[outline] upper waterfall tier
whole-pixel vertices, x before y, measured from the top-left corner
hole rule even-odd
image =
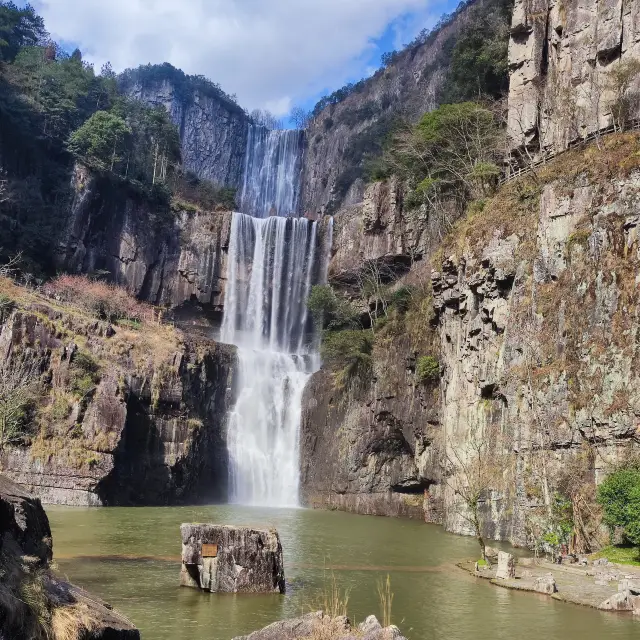
[[[258,217],[266,217],[271,215],[286,216],[297,216],[299,212],[299,201],[302,166],[303,132],[296,130],[271,130],[259,125],[249,124],[243,183],[240,199],[240,208],[242,212]]]

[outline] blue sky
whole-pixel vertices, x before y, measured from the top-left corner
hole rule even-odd
[[[191,74],[202,74],[219,83],[226,92],[236,94],[240,104],[247,109],[264,108],[282,118],[297,104],[310,109],[322,95],[370,74],[380,66],[381,55],[408,42],[423,28],[430,28],[443,13],[452,11],[458,3],[450,0],[36,0],[31,2],[43,17],[52,36],[67,49],[80,48],[85,58],[98,68],[109,60],[116,71],[148,63],[169,62]]]

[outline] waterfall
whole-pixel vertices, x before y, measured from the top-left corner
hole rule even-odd
[[[324,277],[325,256],[318,257],[318,223],[301,218],[270,217],[258,218],[234,212],[229,248],[225,310],[222,328],[222,341],[238,346],[239,368],[237,401],[229,418],[227,442],[230,466],[230,501],[243,504],[278,506],[296,506],[298,502],[299,480],[299,435],[303,389],[310,375],[319,366],[312,325],[307,312],[306,302],[312,285]]]
[[[258,217],[266,217],[274,214],[280,216],[296,216],[298,213],[303,135],[300,130],[270,130],[261,125],[249,124],[244,176],[240,200],[240,209],[245,213]]]

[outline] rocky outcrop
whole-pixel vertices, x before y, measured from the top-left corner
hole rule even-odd
[[[341,208],[334,216],[334,226],[332,256],[329,265],[329,279],[342,285],[356,282],[364,264],[371,261],[387,265],[397,275],[407,271],[413,262],[421,259],[429,245],[429,227],[426,217],[422,217],[419,211],[405,211],[403,200],[403,187],[395,178],[388,181],[377,182],[367,187],[361,203]]]
[[[302,192],[302,210],[307,213],[334,212],[342,205],[346,206],[360,202],[364,193],[363,170],[362,163],[363,155],[378,148],[393,125],[394,119],[400,118],[413,122],[438,105],[439,95],[448,69],[450,51],[457,35],[469,19],[470,10],[477,6],[481,12],[492,10],[494,3],[490,0],[478,0],[469,4],[423,44],[405,49],[393,62],[363,82],[343,100],[327,107],[315,118],[307,132],[307,148],[305,153]]]
[[[218,185],[239,188],[242,184],[245,162],[249,117],[239,106],[218,92],[214,92],[191,82],[175,69],[164,78],[161,73],[153,78],[147,78],[143,69],[141,73],[130,78],[122,87],[128,96],[151,106],[164,106],[180,131],[183,167],[201,178],[210,180]]]
[[[181,524],[182,546],[182,563],[180,581],[181,586],[193,587],[212,592],[241,593],[260,593],[285,592],[283,552],[279,536],[276,530],[258,530],[249,528],[209,524]]]
[[[49,503],[84,505],[117,504],[160,504],[225,499],[227,493],[226,414],[232,403],[235,349],[194,337],[188,339],[169,327],[147,324],[138,329],[112,325],[86,317],[83,313],[51,303],[46,298],[20,291],[24,302],[0,324],[0,356],[8,362],[8,370],[23,357],[34,360],[43,371],[41,394],[33,416],[33,428],[23,443],[6,449],[0,458],[3,473]]]
[[[74,273],[106,272],[112,281],[126,288],[140,298],[157,305],[173,307],[193,302],[205,311],[204,315],[215,321],[219,320],[223,302],[227,252],[232,214],[224,212],[205,212],[194,210],[171,210],[167,207],[153,204],[105,178],[99,178],[80,165],[74,169],[73,184],[75,193],[62,243],[58,249],[58,264],[61,269]]]
[[[637,297],[636,272],[635,204],[640,196],[640,174],[624,164],[636,148],[635,138],[612,139],[600,157],[602,164],[592,166],[589,152],[564,157],[548,170],[536,196],[518,215],[518,185],[504,191],[503,200],[494,200],[495,211],[512,212],[505,217],[492,219],[491,209],[456,241],[466,248],[444,260],[441,270],[433,273],[434,306],[438,315],[443,372],[441,391],[441,417],[446,443],[464,452],[474,436],[492,442],[494,460],[503,460],[503,490],[489,492],[483,501],[488,536],[527,545],[534,535],[538,516],[554,490],[566,492],[593,489],[611,467],[638,446],[639,399],[635,393],[636,323],[634,311]],[[451,530],[468,532],[456,504],[451,482],[439,492],[445,507],[445,524]],[[565,174],[555,180],[561,161]],[[625,159],[619,169],[614,158]],[[608,155],[617,147],[620,155]]]
[[[473,533],[458,490],[469,481],[461,470],[479,446],[487,469],[497,469],[478,500],[484,536],[525,546],[540,538],[546,510],[556,492],[593,502],[596,486],[616,463],[638,450],[640,405],[635,374],[638,290],[635,275],[639,266],[636,203],[640,201],[640,176],[637,160],[638,140],[631,134],[607,138],[598,149],[572,150],[527,180],[508,184],[480,212],[460,221],[436,254],[429,249],[397,283],[412,286],[421,303],[398,322],[392,317],[376,332],[366,384],[345,385],[340,373],[324,369],[312,377],[304,395],[301,446],[303,495],[309,504],[369,513],[419,516],[459,533]],[[393,220],[393,225],[365,223],[366,218],[336,220],[333,284],[350,281],[362,260],[394,260],[408,252],[404,245],[402,217],[393,198],[384,198],[380,213],[368,219]],[[416,374],[417,359],[426,353],[437,357],[441,379],[420,383]],[[597,545],[598,530],[584,528],[580,545]],[[431,258],[430,288],[422,288],[427,258]]]
[[[62,629],[74,629],[79,637],[89,640],[139,640],[140,635],[130,622],[105,603],[95,598],[86,592],[56,577],[49,568],[52,556],[52,541],[48,519],[39,501],[3,476],[0,476],[0,569],[2,576],[0,587],[0,636],[10,638],[62,637]]]
[[[356,637],[361,637],[367,640],[405,640],[398,628],[394,626],[383,628],[375,616],[370,616],[356,628],[353,628],[349,620],[345,617],[330,618],[321,612],[307,614],[299,618],[274,623],[259,631],[254,632],[247,636],[238,637],[233,640],[299,640],[305,638],[322,638],[328,640],[350,640]]]
[[[640,9],[636,3],[608,0],[604,2],[568,0],[515,0],[509,51],[510,79],[508,127],[512,146],[517,150],[526,145],[535,153],[554,153],[565,149],[572,142],[613,124],[619,97],[627,99],[628,117],[640,117],[638,94],[640,79],[636,73],[629,87],[624,87],[615,75],[628,61],[640,59],[640,32],[637,25]]]

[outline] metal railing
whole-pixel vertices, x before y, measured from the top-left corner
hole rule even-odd
[[[549,161],[573,149],[596,139],[600,137],[611,133],[632,131],[640,129],[640,118],[630,121],[623,130],[613,124],[601,129],[592,132],[583,138],[578,138],[570,141],[566,148],[554,153],[549,153],[532,163],[529,163],[510,170],[507,174],[502,176],[499,181],[499,186],[534,170],[538,167],[545,164]]]

